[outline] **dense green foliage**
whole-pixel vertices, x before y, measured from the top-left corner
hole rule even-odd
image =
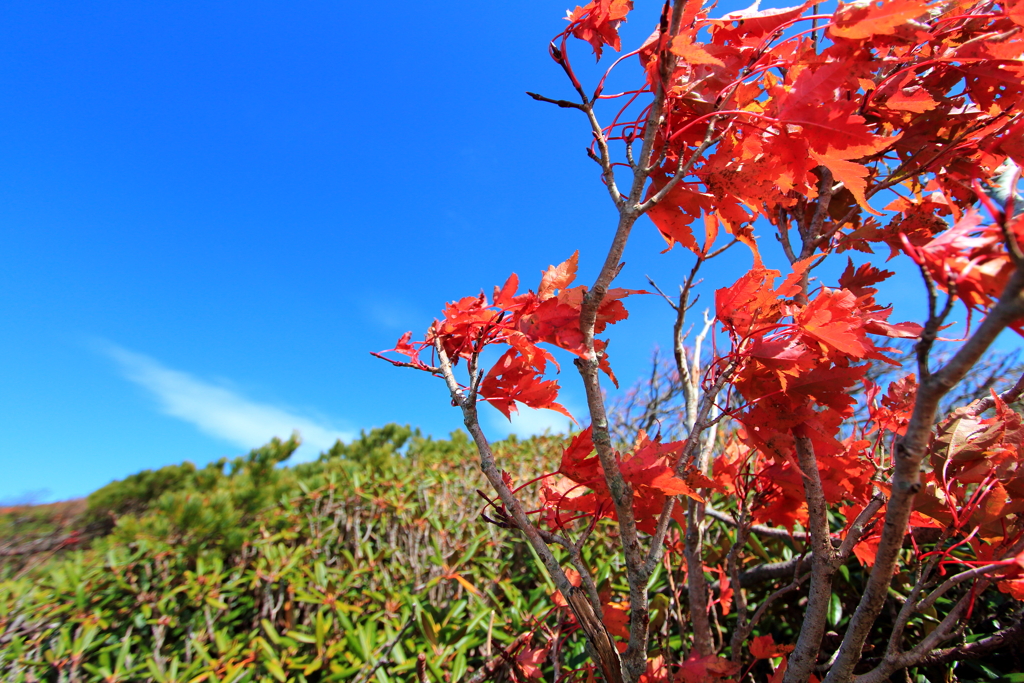
[[[200,469],[188,463],[134,475],[96,491],[88,500],[87,519],[117,519],[110,534],[94,540],[88,549],[66,552],[38,566],[5,564],[0,589],[0,669],[10,681],[68,680],[127,681],[357,680],[406,678],[422,651],[437,680],[457,680],[530,628],[531,616],[549,597],[546,581],[536,574],[527,549],[501,529],[484,523],[467,503],[483,485],[468,440],[459,432],[447,441],[432,441],[404,427],[388,426],[323,455],[318,462],[275,468],[295,450],[296,441],[275,441],[232,462],[219,462]],[[561,440],[542,438],[504,446],[516,449],[523,476],[549,464]]]

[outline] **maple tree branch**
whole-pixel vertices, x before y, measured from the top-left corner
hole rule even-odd
[[[818,197],[815,203],[815,210],[808,227],[807,235],[804,242],[801,258],[806,258],[812,255],[817,248],[822,244],[825,236],[822,232],[822,227],[830,205],[833,194],[834,181],[832,172],[826,166],[819,166],[817,170],[821,176],[818,188]]]
[[[795,264],[798,259],[793,249],[789,234],[790,226],[788,216],[785,209],[778,207],[776,214],[777,231],[776,238],[782,246],[785,253],[791,264]]]
[[[565,100],[549,98],[534,92],[527,91],[526,94],[537,101],[554,104],[561,108],[571,108],[585,111],[584,105],[579,103]]]
[[[583,109],[591,126],[593,136],[597,144],[600,153],[597,160],[602,170],[602,175],[611,198],[616,207],[621,207],[625,201],[620,192],[616,183],[614,168],[607,139],[593,109],[593,103],[588,103]]]
[[[739,515],[735,538],[731,546],[726,559],[726,569],[733,587],[734,612],[737,616],[737,623],[730,640],[732,661],[737,662],[741,661],[741,646],[746,637],[739,637],[747,623],[748,609],[744,592],[741,585],[740,558],[742,551],[748,540],[751,526],[747,521],[747,507],[745,498],[741,498]]]
[[[676,496],[669,496],[666,500],[656,526],[655,531],[651,538],[650,547],[643,566],[643,572],[649,576],[653,573],[654,568],[660,562],[664,552],[664,541],[676,502]]]
[[[694,628],[694,646],[704,656],[711,653],[712,644],[710,626],[707,616],[707,586],[703,571],[703,543],[704,505],[688,499],[687,517],[688,521],[683,553],[687,566],[687,585]],[[694,424],[688,435],[683,449],[674,467],[676,475],[681,475],[689,464],[695,448],[700,448],[698,458],[707,456],[707,450],[701,442],[701,436],[706,428],[708,416],[719,394],[738,365],[737,361],[731,360],[719,375],[715,383],[702,399]],[[660,514],[641,575],[649,577],[664,554],[664,540],[675,503],[675,497],[668,497]],[[696,467],[703,473],[703,469],[699,461]]]
[[[916,666],[930,666],[968,659],[978,659],[997,652],[1014,652],[1014,646],[1024,645],[1024,621],[1018,620],[1013,624],[986,637],[970,643],[965,643],[955,647],[931,651],[916,662]]]
[[[472,436],[481,460],[481,468],[489,482],[511,514],[513,521],[537,553],[556,586],[573,610],[592,648],[598,655],[598,663],[610,683],[623,683],[621,661],[614,644],[614,640],[588,599],[583,598],[577,590],[569,581],[549,546],[541,536],[539,529],[531,522],[522,505],[503,480],[501,471],[497,467],[491,447],[479,424],[476,401],[470,401],[457,381],[439,334],[434,344],[442,373],[454,404],[461,408],[465,426]]]
[[[651,154],[662,123],[665,103],[665,91],[660,81],[656,87],[644,127],[643,144],[628,197],[615,202],[619,212],[618,225],[604,262],[593,285],[584,295],[580,316],[580,326],[585,354],[575,362],[583,380],[592,427],[592,437],[616,511],[630,592],[630,635],[628,647],[622,658],[628,679],[635,681],[646,669],[647,636],[649,617],[646,568],[641,552],[632,505],[633,493],[619,470],[611,443],[606,410],[599,380],[599,359],[595,350],[594,332],[598,311],[610,285],[620,268],[621,258],[632,229],[641,213],[640,200],[652,169]],[[604,135],[593,113],[592,104],[584,100],[589,108],[587,114],[601,153],[609,189],[617,194]],[[673,9],[673,26],[677,29],[685,0],[676,0]],[[663,54],[663,66],[669,62],[674,69],[675,56]]]
[[[1013,231],[1010,229],[1006,220],[1000,220],[999,224],[1003,234],[1006,247],[1007,253],[1011,261],[1016,267],[1020,267],[1024,260],[1024,254]],[[1012,192],[1009,201],[1013,203],[1013,196]]]
[[[916,580],[914,585],[902,605],[893,624],[886,648],[885,655],[887,657],[899,651],[904,631],[911,618],[917,611],[918,600],[940,559],[941,555],[934,555],[923,569],[919,564],[916,570]],[[837,650],[833,657],[839,655]],[[949,534],[944,534],[943,543],[945,538]]]
[[[1011,404],[1018,401],[1024,393],[1024,375],[1021,375],[1013,386],[1005,391],[999,394],[1000,400],[1007,404]],[[977,416],[994,407],[996,402],[994,398],[990,395],[979,399],[968,406],[967,409],[971,414]]]
[[[806,532],[790,531],[784,529],[755,524],[748,525],[749,531],[757,535],[785,540],[792,540],[794,539],[804,541],[810,537]],[[718,520],[734,526],[739,526],[739,522],[730,515],[705,505],[706,515]]]
[[[837,567],[845,562],[867,529],[868,524],[885,503],[886,499],[883,494],[877,493],[855,519],[836,554],[835,561]]]
[[[695,336],[690,368],[688,374],[691,389],[691,393],[687,397],[687,413],[688,429],[692,430],[696,425],[697,414],[697,405],[699,382],[701,374],[700,360],[703,342],[713,327],[715,318],[709,315],[709,310],[705,309],[703,314],[704,320],[704,325],[700,332]],[[705,426],[709,427],[717,423],[717,420]],[[705,440],[705,444],[714,437],[710,436]]]
[[[927,452],[935,416],[941,398],[963,379],[1003,330],[1010,324],[1024,316],[1024,270],[1018,268],[1010,277],[1000,298],[972,335],[942,368],[921,380],[912,413],[903,438],[896,443],[892,488],[875,562],[858,606],[851,618],[837,658],[823,683],[835,683],[849,679],[876,618],[882,607],[893,575],[893,569],[907,529],[914,498],[921,486],[920,465]]]
[[[809,569],[812,559],[812,555],[806,552],[787,560],[758,565],[739,573],[739,586],[745,588],[755,587],[767,582],[786,577],[791,577]],[[720,586],[718,581],[713,581],[708,584],[711,590],[718,590]],[[682,591],[687,592],[686,586],[681,586]]]
[[[426,371],[437,376],[441,376],[441,368],[427,365],[421,361],[413,362],[399,361],[389,358],[378,352],[370,352],[370,355],[385,361],[396,367],[409,368]]]
[[[739,366],[739,361],[735,358],[731,358],[722,369],[711,388],[707,390],[701,400],[692,432],[688,435],[674,468],[676,475],[682,475],[693,460],[694,451],[698,448],[703,449],[700,435],[709,423],[708,417],[718,396]],[[722,418],[718,417],[711,421],[716,422]]]
[[[783,561],[759,565],[740,573],[740,587],[750,587],[787,576],[798,576],[803,570],[808,569],[813,556],[805,553]]]
[[[593,532],[595,530],[602,508],[599,506],[597,510],[598,514],[592,516],[590,521],[587,527],[576,542],[575,545],[578,551],[582,549],[583,545]]]
[[[982,576],[997,570],[1006,568],[1005,561],[981,566],[963,571],[950,577],[927,595],[924,599],[918,600],[908,598],[907,602],[914,612],[923,612],[929,608],[950,589],[965,581]],[[941,555],[936,553],[915,588],[914,596],[923,592],[924,582],[928,580],[932,571],[941,559]],[[1024,537],[1003,554],[1003,560],[1014,557],[1024,548]],[[948,531],[943,537],[943,541],[949,535]]]
[[[687,525],[685,535],[684,556],[687,567],[687,584],[691,618],[693,629],[693,648],[700,657],[714,655],[714,649],[709,618],[708,589],[704,571],[703,552],[704,530],[704,509],[695,501],[687,500]]]
[[[572,542],[564,536],[538,528],[538,533],[548,544],[557,544],[563,546],[568,552],[570,562],[579,574],[584,588],[596,613],[600,614],[602,609],[600,596],[592,576],[582,559],[579,545]]]
[[[598,162],[602,170],[602,177],[612,200],[616,207],[621,208],[624,200],[617,186],[611,155],[603,128],[598,120],[594,111],[594,102],[586,94],[582,86],[576,78],[564,54],[556,48],[551,52],[552,56],[563,69],[581,98],[581,103],[575,103],[565,100],[554,100],[535,93],[526,93],[535,100],[552,103],[564,108],[574,108],[583,112],[586,116],[591,127],[591,131],[600,153],[596,155],[591,154]]]
[[[695,162],[701,157],[708,147],[720,141],[722,137],[714,138],[715,126],[719,117],[712,117],[708,122],[708,127],[702,142],[687,159],[680,152],[678,164],[673,176],[665,185],[639,206],[638,211],[642,214],[663,200],[690,170]]]
[[[831,598],[832,577],[837,567],[831,542],[827,513],[827,504],[821,482],[817,461],[810,438],[794,430],[794,438],[798,464],[801,471],[809,519],[810,546],[812,550],[812,567],[808,598],[803,620],[795,647],[788,660],[788,664],[783,683],[793,683],[806,681],[813,670],[825,631],[829,604]]]
[[[925,636],[917,646],[906,652],[895,651],[889,652],[875,668],[866,674],[853,677],[854,683],[883,683],[896,671],[915,665],[939,645],[953,636],[964,626],[961,622],[962,615],[974,601],[975,594],[981,594],[991,582],[984,578],[972,591],[968,591],[933,630]]]
[[[656,290],[658,294],[662,296],[672,309],[678,311],[678,305],[666,294],[664,292],[649,275],[645,275],[645,277],[651,286]]]
[[[593,326],[599,306],[626,242],[630,229],[641,214],[666,196],[712,142],[715,118],[710,124],[704,141],[685,164],[680,156],[680,166],[669,184],[641,205],[639,201],[650,172],[656,164],[651,164],[651,148],[662,119],[665,102],[664,85],[675,66],[675,56],[663,51],[661,65],[663,78],[658,83],[644,129],[644,141],[628,204],[620,209],[620,228],[597,281],[585,298],[581,324],[588,350],[593,349]],[[622,531],[624,518],[620,515],[623,548],[626,555],[631,604],[630,623],[630,645],[624,658],[631,675],[639,676],[646,668],[646,652],[641,657],[634,647],[646,646],[646,633],[648,620],[646,582],[664,551],[664,541],[675,500],[669,497],[660,515],[646,559],[642,564],[633,564],[632,555],[636,529],[630,508],[631,537]],[[700,558],[702,541],[699,530],[703,523],[701,511],[688,504],[688,519],[684,554],[687,564],[687,580],[694,631],[694,646],[701,655],[711,654],[713,647],[707,607],[707,587]],[[686,0],[675,0],[669,38],[677,32]],[[598,430],[594,429],[594,439],[617,510],[618,504],[597,438]],[[692,428],[686,443],[695,443],[698,439]],[[595,388],[597,377],[596,362],[591,362]],[[685,302],[677,311],[678,315],[685,314]],[[597,416],[591,411],[592,424],[597,424]],[[711,407],[710,401],[706,406],[706,416]],[[588,382],[588,399],[591,395],[591,386]],[[638,603],[634,598],[635,594],[642,599]]]
[[[963,582],[1005,568],[1004,564],[999,563],[986,565],[963,571],[950,577],[936,588],[923,599],[913,605],[914,611],[921,612],[926,610],[930,607],[949,590]]]
[[[646,634],[647,624],[643,623],[642,633],[639,627],[641,623],[649,620],[646,578],[642,576],[643,563],[633,507],[633,489],[622,475],[610,437],[605,406],[598,375],[599,370],[597,361],[591,362],[579,358],[575,362],[583,378],[592,422],[592,437],[617,516],[620,535],[620,543],[625,561],[630,592],[630,644],[623,658],[629,676],[634,680],[641,674],[632,675],[633,669],[638,665],[636,652],[641,652],[643,661],[646,662]]]
[[[909,594],[903,603],[892,627],[886,650],[887,655],[896,652],[899,648],[904,630],[910,619],[918,610],[916,608],[919,598],[930,580],[933,572],[940,562],[943,556],[937,553],[933,555],[924,567],[918,566],[916,572],[916,581]],[[936,543],[936,547],[941,547],[952,535],[954,529],[949,526],[942,534]],[[838,655],[839,649],[833,655],[830,663],[834,661]]]
[[[697,415],[699,365],[700,343],[706,335],[710,323],[706,323],[704,331],[699,336],[699,340],[693,351],[693,363],[692,368],[686,354],[684,329],[686,314],[689,308],[689,298],[697,274],[704,260],[698,258],[680,290],[678,303],[675,307],[676,317],[673,328],[674,358],[684,396],[686,423],[688,434],[693,432]]]
[[[918,343],[915,348],[919,376],[924,380],[931,376],[931,371],[929,361],[929,355],[943,323],[951,311],[956,299],[953,287],[948,288],[949,293],[942,311],[936,312],[937,302],[937,293],[934,282],[926,268],[922,264],[919,268],[925,282],[926,288],[929,314]]]
[[[798,589],[802,583],[810,577],[810,573],[799,574],[804,564],[803,557],[794,558],[793,578],[790,583],[775,591],[764,600],[747,623],[738,629],[732,640],[734,652],[741,647],[771,605],[779,598]]]
[[[739,243],[739,239],[733,238],[730,242],[716,250],[708,254],[703,260],[709,260],[716,257],[720,255],[732,247]]]
[[[633,149],[633,145],[635,141],[635,137],[633,134],[629,134],[625,141],[625,155],[630,169],[636,172],[637,166],[634,156]]]
[[[703,559],[705,522],[705,502],[687,499],[687,525],[685,537],[684,555],[687,565],[687,579],[694,635],[694,647],[700,656],[709,656],[714,652],[708,615],[707,590]],[[683,464],[688,455],[693,457],[695,469],[702,474],[706,474],[710,442],[701,443],[708,416],[725,382],[721,375],[717,382],[703,397],[700,409],[688,436],[677,469]],[[733,366],[721,374],[731,377]],[[692,455],[694,449],[698,449],[696,456]]]

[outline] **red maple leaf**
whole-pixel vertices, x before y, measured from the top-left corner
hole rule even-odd
[[[732,676],[741,670],[740,665],[722,657],[711,655],[703,657],[694,655],[681,664],[678,673],[678,680],[684,683],[713,683],[718,680]]]
[[[548,651],[548,647],[536,648],[526,647],[515,658],[516,664],[528,680],[537,680],[543,678],[543,673],[541,667],[547,657]]]
[[[556,402],[559,387],[556,380],[542,380],[542,373],[525,359],[515,348],[508,350],[492,367],[481,383],[479,391],[481,397],[495,407],[511,420],[511,412],[518,412],[516,401],[537,410],[543,408],[557,411],[573,420],[571,415],[563,406]]]
[[[728,574],[721,565],[715,568],[719,578],[719,598],[718,600],[723,616],[728,616],[731,610],[734,592]]]
[[[933,99],[928,90],[920,86],[912,86],[912,87],[900,89],[886,100],[885,104],[888,108],[903,111],[915,113],[921,113],[932,110],[938,106],[938,102]]]
[[[570,23],[569,30],[575,37],[590,43],[598,60],[601,56],[605,44],[617,51],[621,50],[620,38],[618,34],[618,26],[633,8],[632,0],[595,0],[582,7],[578,6],[565,17]]]
[[[873,424],[871,431],[889,431],[898,435],[904,434],[912,412],[916,397],[917,383],[915,374],[910,374],[890,384],[886,393],[881,399],[880,405],[874,408],[871,413]]]
[[[795,646],[791,645],[784,645],[776,644],[772,635],[768,635],[760,636],[753,638],[750,645],[750,653],[756,659],[769,659],[785,655],[794,650]]]
[[[891,35],[900,27],[925,14],[928,10],[924,0],[861,0],[851,3],[841,3],[829,27],[829,35],[834,38],[843,38],[853,40],[860,40],[880,35]]]
[[[920,246],[915,246],[905,239],[904,248],[908,255],[919,264],[926,267],[937,285],[945,291],[952,287],[965,304],[972,308],[987,309],[1001,295],[1014,268],[1005,250],[1002,232],[998,226],[992,225],[983,226],[981,214],[971,208],[953,227]],[[1007,229],[1024,237],[1024,213],[1011,220]]]
[[[833,290],[823,287],[819,295],[794,314],[794,323],[804,336],[818,342],[828,354],[844,354],[852,358],[865,358],[875,349],[874,344],[867,338],[856,295],[847,290]]]
[[[571,257],[564,262],[556,266],[552,265],[543,273],[540,285],[538,289],[538,297],[543,301],[552,298],[558,290],[564,290],[574,281],[578,267],[578,259],[579,251],[577,250]]]
[[[698,500],[703,500],[689,481],[676,475],[673,468],[683,443],[679,442],[663,443],[658,439],[650,439],[642,429],[630,453],[624,456],[617,456],[620,472],[633,491],[633,510],[639,530],[651,533],[667,497],[681,495]],[[563,453],[559,472],[566,480],[542,485],[542,497],[549,511],[568,510],[615,518],[614,508],[599,459],[594,450],[591,427],[574,436]],[[710,482],[705,477],[692,479],[698,486]],[[552,514],[548,522],[557,527],[560,519]],[[681,511],[676,507],[677,516]]]
[[[744,46],[757,46],[769,35],[773,33],[785,24],[800,16],[806,8],[813,4],[815,0],[808,0],[799,6],[759,10],[757,1],[747,9],[731,12],[718,19],[711,20],[711,30],[717,42],[736,42]]]

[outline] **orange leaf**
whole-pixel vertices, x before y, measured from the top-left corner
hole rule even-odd
[[[538,295],[541,300],[549,299],[555,295],[556,290],[564,290],[575,280],[578,264],[579,251],[577,250],[569,259],[557,266],[549,266],[548,270],[544,272],[538,291]]]
[[[665,467],[663,471],[652,478],[649,483],[650,487],[667,495],[684,495],[698,502],[704,502],[704,499],[698,494],[685,482],[674,474],[670,468]]]
[[[821,155],[813,150],[808,150],[809,155],[819,164],[829,169],[835,179],[843,183],[844,187],[849,190],[862,208],[871,214],[879,216],[883,215],[868,205],[866,194],[868,170],[864,165],[827,155]]]
[[[832,37],[860,40],[879,35],[891,35],[900,27],[926,13],[927,9],[923,0],[863,0],[858,2],[848,3],[841,3],[833,18],[833,22],[829,28],[829,33]]]
[[[694,219],[687,214],[683,213],[680,209],[662,201],[647,211],[648,216],[656,226],[668,245],[667,252],[677,243],[699,255],[700,251],[692,232],[691,225]]]
[[[478,597],[483,597],[476,587],[466,579],[459,574],[454,572],[449,575],[449,578],[453,578],[463,586],[469,592]]]
[[[543,674],[540,668],[547,656],[548,652],[548,647],[534,649],[524,648],[516,657],[516,661],[528,680],[534,680],[541,679]]]
[[[671,52],[689,64],[698,64],[711,65],[721,67],[725,66],[723,62],[715,57],[706,50],[704,45],[693,41],[693,36],[686,34],[681,34],[673,38],[671,45]]]
[[[938,104],[923,87],[914,87],[909,89],[903,89],[899,90],[891,97],[886,102],[886,106],[891,109],[916,113],[922,113],[935,108]]]
[[[760,636],[753,638],[750,645],[750,653],[756,659],[768,659],[784,655],[794,650],[795,646],[791,645],[780,645],[775,643],[772,635],[768,635]]]

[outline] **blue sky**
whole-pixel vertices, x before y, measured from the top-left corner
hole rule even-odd
[[[368,353],[390,347],[407,328],[422,332],[448,300],[500,284],[513,270],[534,287],[542,269],[581,249],[581,278],[591,280],[611,236],[613,213],[594,164],[582,153],[589,136],[581,115],[530,101],[526,89],[564,98],[572,92],[547,53],[546,42],[563,27],[565,1],[521,3],[175,2],[58,3],[40,0],[0,5],[0,299],[0,501],[30,496],[45,500],[78,496],[140,469],[236,455],[297,427],[306,440],[302,457],[312,457],[331,442],[389,422],[410,423],[441,437],[461,425],[438,380],[374,360]],[[643,372],[654,343],[667,347],[672,326],[664,301],[642,296],[612,340],[611,359],[624,385]],[[646,220],[627,251],[621,286],[643,287],[645,273],[673,289],[691,265],[681,250],[659,256],[663,243]],[[660,4],[639,0],[623,44],[636,44],[650,32]],[[738,250],[712,272],[719,287],[749,266],[749,255]],[[562,425],[564,417],[545,413],[527,416],[517,428],[524,433]],[[567,407],[577,410],[584,404],[570,365],[562,376]],[[487,423],[496,437],[510,430],[492,410]],[[576,47],[576,64],[592,63],[588,47]]]

